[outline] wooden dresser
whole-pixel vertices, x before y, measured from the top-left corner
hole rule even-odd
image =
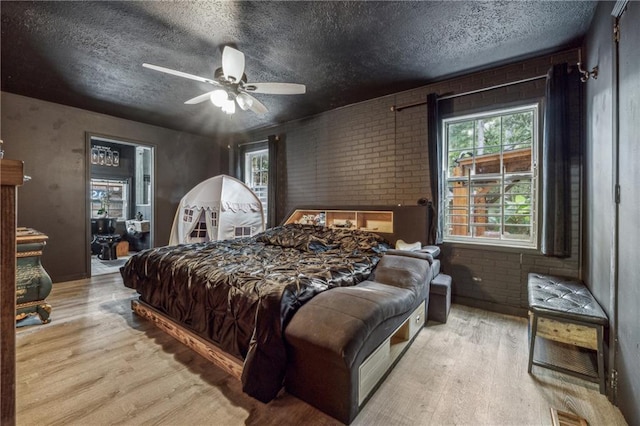
[[[17,186],[22,185],[24,177],[23,170],[23,165],[22,161],[0,159],[0,284],[0,425],[15,426],[16,414],[15,385],[15,324],[16,302],[16,266]]]
[[[43,324],[50,322],[51,307],[45,300],[50,294],[52,287],[52,280],[41,264],[41,256],[49,236],[30,228],[17,228],[17,271],[16,294],[17,298],[16,321],[23,320],[32,315],[37,315]]]

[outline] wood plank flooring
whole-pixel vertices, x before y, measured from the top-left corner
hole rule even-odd
[[[263,404],[243,394],[239,382],[131,312],[130,303],[135,293],[123,286],[119,273],[82,280],[55,284],[48,301],[53,306],[50,324],[21,327],[17,331],[17,425],[135,425],[144,424],[177,425],[333,425],[339,422],[285,392],[268,404]],[[525,319],[492,313],[454,304],[447,324],[437,325],[429,323],[352,424],[363,425],[551,425],[550,407],[580,415],[592,425],[627,425],[619,411],[598,392],[596,384],[535,367],[533,377],[527,374],[527,328]]]

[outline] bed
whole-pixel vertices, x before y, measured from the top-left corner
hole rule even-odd
[[[171,321],[164,328],[182,328],[232,357],[225,362],[240,364],[243,391],[263,402],[272,401],[283,386],[287,365],[287,353],[283,337],[283,332],[295,313],[316,295],[336,287],[353,286],[367,279],[390,246],[381,236],[371,232],[295,224],[277,226],[253,237],[232,240],[161,247],[147,250],[132,256],[121,270],[124,285],[139,292],[139,305]],[[195,339],[188,337],[187,343]]]

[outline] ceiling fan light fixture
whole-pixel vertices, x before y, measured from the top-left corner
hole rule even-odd
[[[229,115],[235,113],[235,101],[233,100],[228,100],[224,102],[224,103],[221,107],[222,111]]]
[[[198,104],[210,100],[213,105],[220,108],[227,114],[234,114],[236,110],[236,102],[242,111],[250,110],[257,114],[265,114],[269,110],[258,100],[249,93],[275,94],[280,95],[293,95],[306,93],[306,88],[304,84],[267,82],[247,84],[247,77],[245,73],[245,58],[243,53],[229,46],[225,46],[222,53],[222,67],[216,69],[213,80],[206,78],[171,69],[150,64],[143,62],[143,67],[152,69],[160,72],[217,86],[215,90],[197,96],[184,102],[188,105]]]
[[[211,102],[216,106],[222,108],[228,100],[228,95],[226,91],[221,89],[218,89],[211,92],[210,97]]]

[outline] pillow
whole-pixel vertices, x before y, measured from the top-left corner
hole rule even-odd
[[[307,248],[306,246],[306,251],[317,253],[324,252],[338,247],[334,244],[330,244],[324,239],[316,237],[317,236],[310,235],[308,241]]]
[[[266,231],[257,237],[256,241],[271,245],[279,246],[283,248],[294,248],[298,250],[318,252],[329,250],[333,246],[326,241],[322,236],[322,232],[323,228],[313,225],[290,224],[272,228]]]
[[[330,250],[339,250],[343,252],[350,253],[356,250],[362,252],[381,253],[387,250],[388,246],[384,238],[374,233],[356,230],[323,227],[314,225],[289,224],[272,228],[256,236],[256,241],[285,248],[294,248],[301,251],[320,253]]]
[[[400,239],[396,242],[395,248],[399,250],[413,251],[417,251],[421,249],[422,247],[421,243],[419,241],[414,243],[406,243],[404,240]]]

